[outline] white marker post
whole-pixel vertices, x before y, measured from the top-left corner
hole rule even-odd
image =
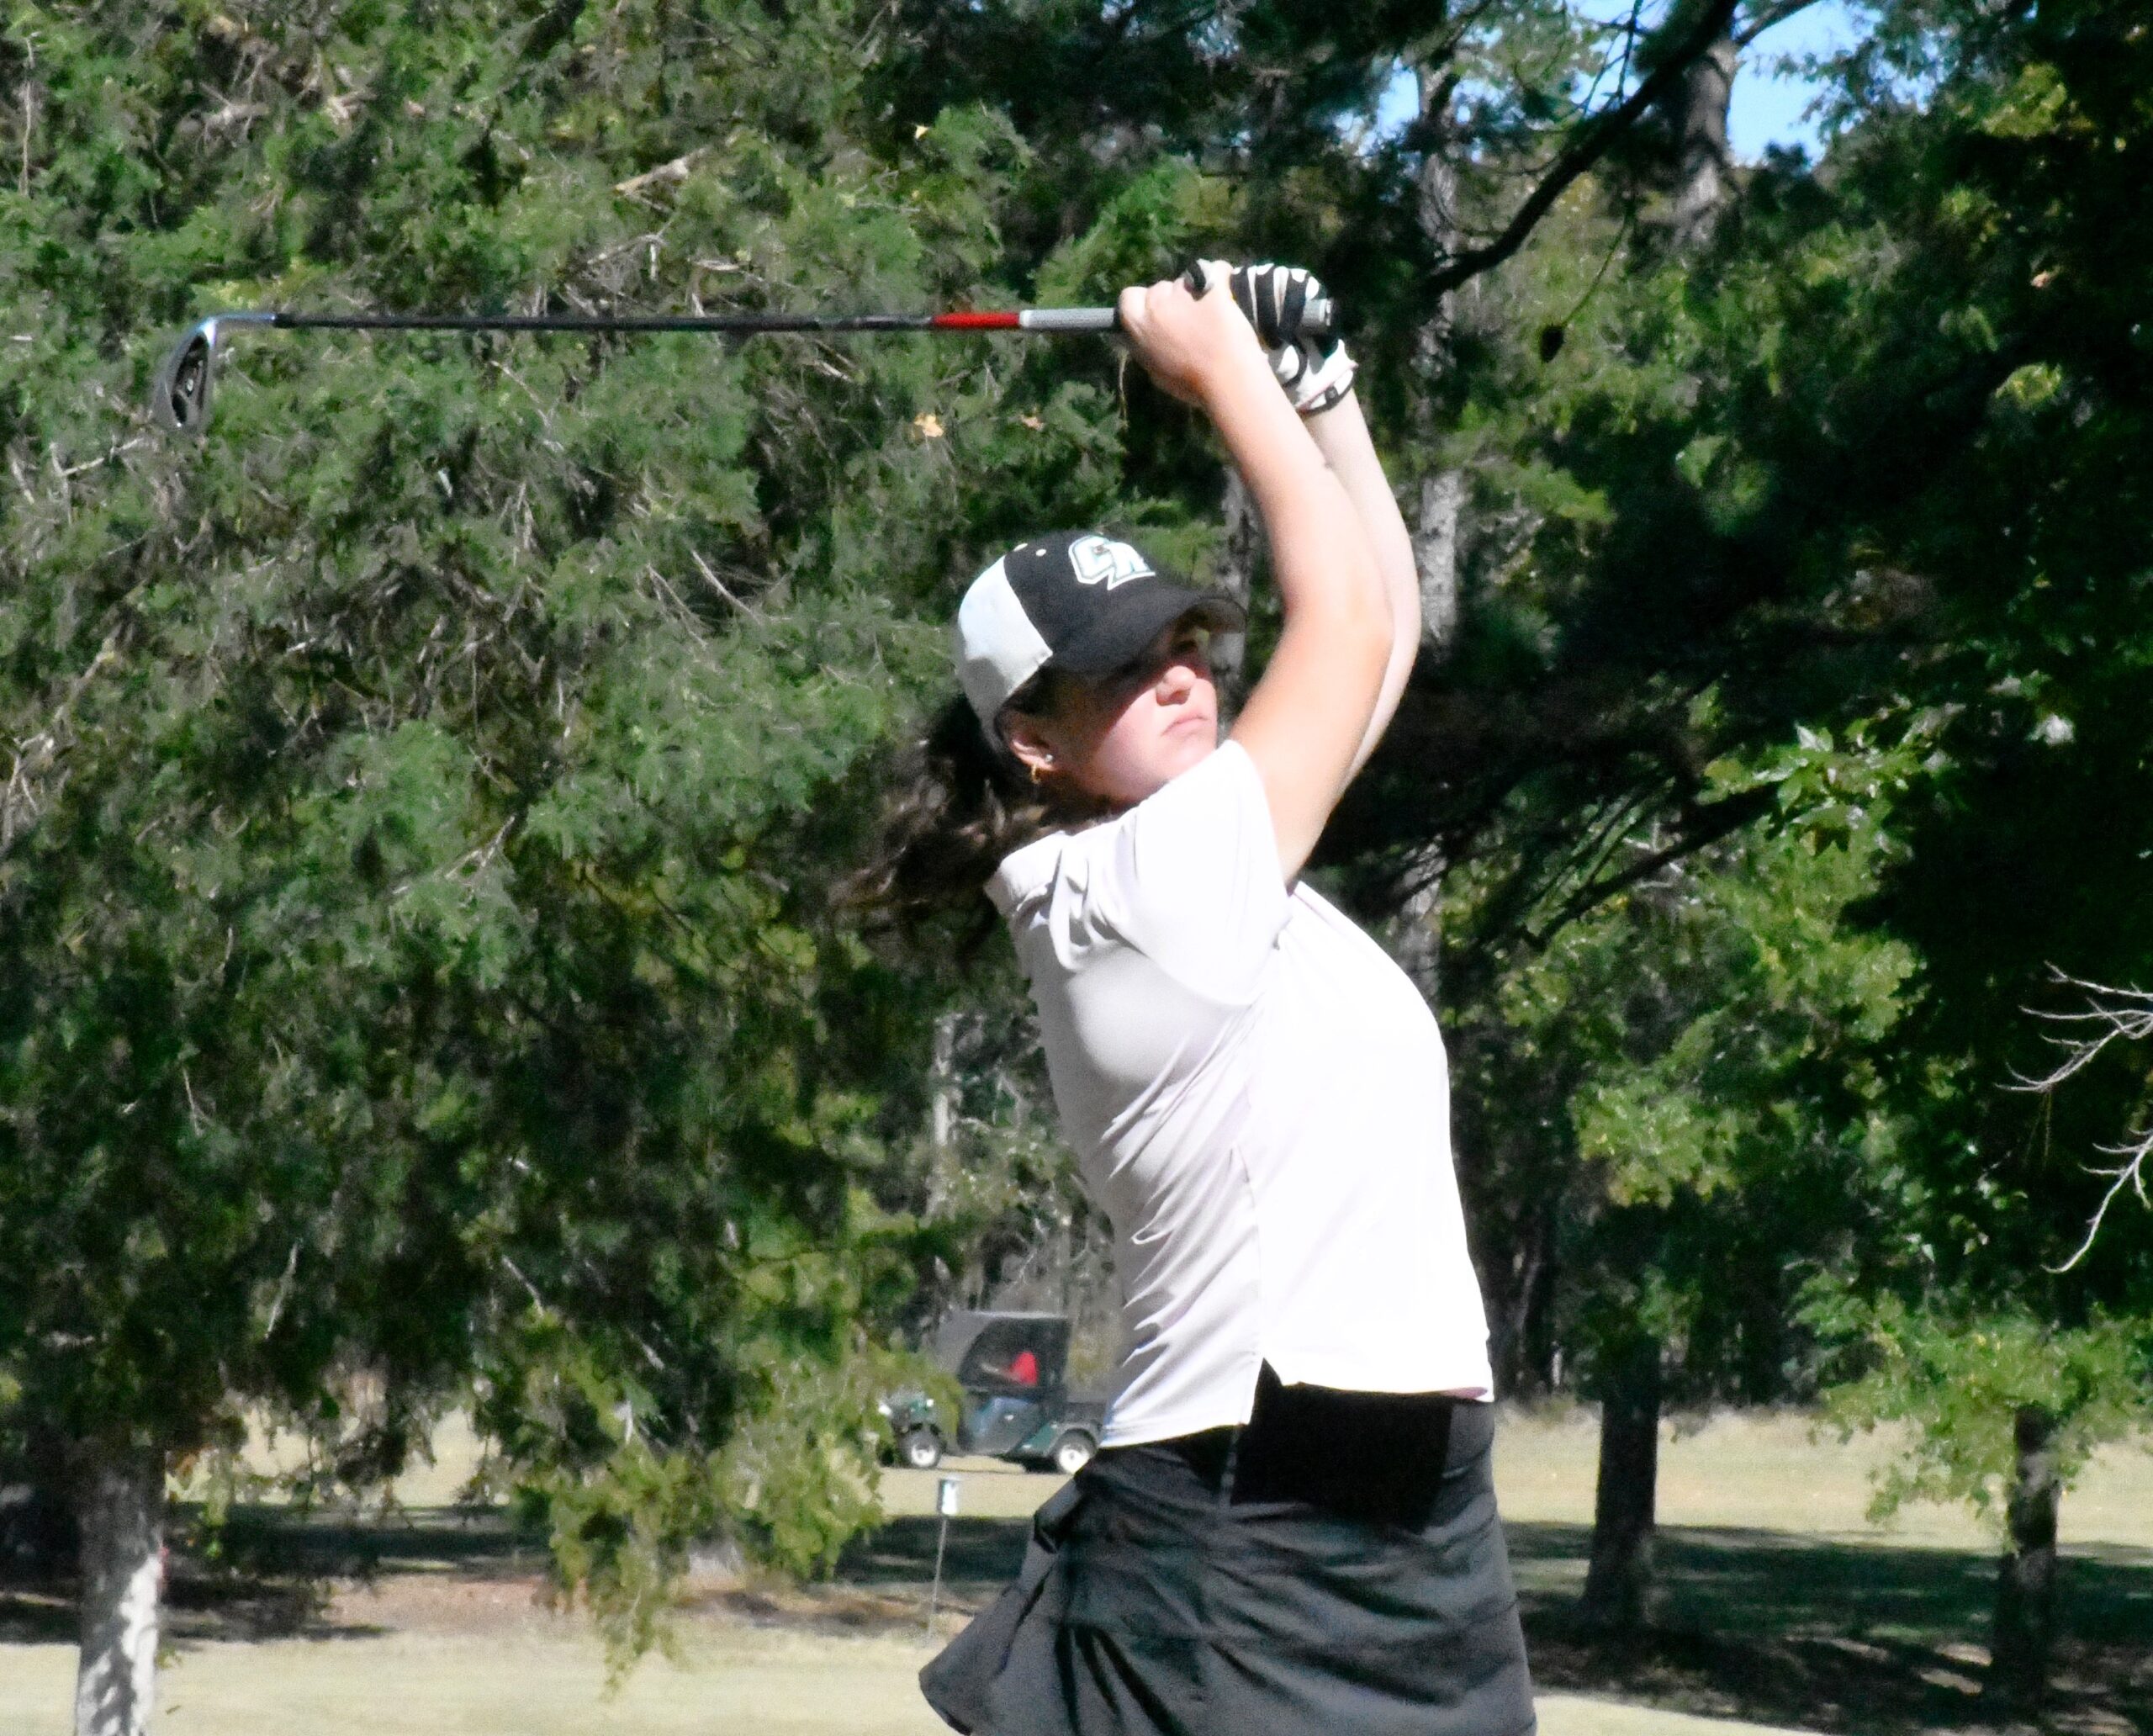
[[[925,1635],[931,1643],[938,1608],[946,1542],[950,1520],[959,1512],[960,1479],[953,1475],[939,1479],[936,1505],[939,1522],[933,1585]]]

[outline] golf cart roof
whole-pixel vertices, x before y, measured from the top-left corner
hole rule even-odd
[[[1004,1359],[1028,1348],[1034,1353],[1046,1379],[1057,1382],[1066,1361],[1071,1329],[1067,1316],[1056,1313],[1000,1310],[959,1310],[948,1317],[936,1335],[931,1354],[936,1365],[969,1379],[975,1347]]]

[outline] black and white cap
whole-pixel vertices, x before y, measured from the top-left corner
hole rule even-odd
[[[977,575],[960,603],[956,619],[956,655],[960,683],[977,716],[991,728],[999,710],[1028,682],[1050,665],[1080,676],[1105,675],[1140,655],[1164,627],[1193,613],[1219,632],[1239,632],[1246,627],[1245,611],[1225,593],[1196,591],[1171,580],[1135,546],[1095,532],[1063,532],[1034,538],[1011,551]]]

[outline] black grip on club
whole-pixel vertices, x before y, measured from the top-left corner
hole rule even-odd
[[[1250,268],[1241,266],[1232,270],[1227,287],[1267,348],[1291,341],[1326,343],[1336,336],[1335,307],[1328,294],[1311,275],[1291,293],[1285,305],[1274,315],[1256,306]],[[1203,261],[1193,261],[1182,275],[1182,283],[1193,294],[1201,297],[1209,287],[1210,278]]]

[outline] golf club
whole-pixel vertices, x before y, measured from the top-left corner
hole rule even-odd
[[[209,315],[185,331],[156,370],[151,407],[154,419],[168,431],[199,438],[208,427],[220,344],[225,328],[234,326],[293,330],[492,331],[616,334],[693,332],[735,336],[780,333],[1033,331],[1047,333],[1108,332],[1119,328],[1119,312],[1110,306],[891,314],[823,315],[770,313],[710,315],[620,315],[316,313],[273,310],[225,312]],[[1329,298],[1318,295],[1299,310],[1293,336],[1320,341],[1330,335],[1333,315]],[[1201,294],[1202,273],[1193,267],[1185,281]]]

